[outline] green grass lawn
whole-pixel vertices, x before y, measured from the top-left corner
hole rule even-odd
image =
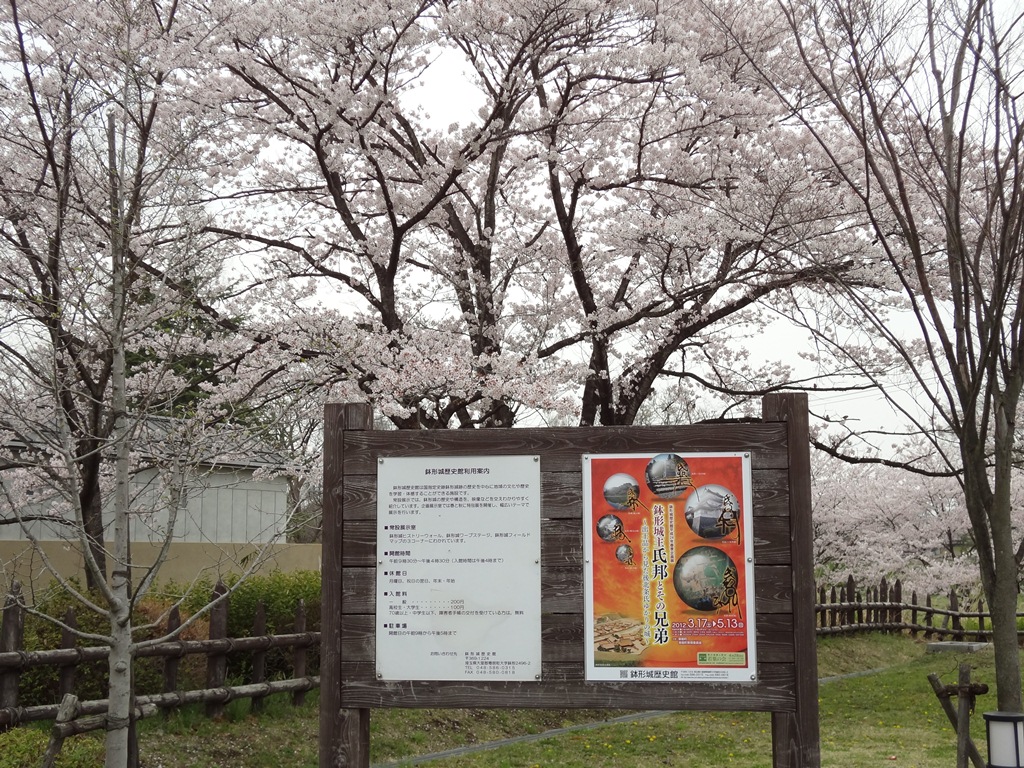
[[[771,767],[770,715],[762,713],[676,713],[650,717],[634,713],[570,710],[392,710],[374,710],[371,716],[371,755],[374,765],[413,764],[417,756],[532,734],[556,734],[429,761],[432,768],[624,768],[664,765],[743,765],[752,768]],[[924,643],[901,637],[867,635],[848,638],[826,638],[819,641],[819,677],[828,678],[820,687],[822,765],[831,768],[864,768],[891,765],[903,768],[947,768],[955,763],[955,736],[926,678],[936,672],[945,684],[955,683],[961,660],[974,665],[973,680],[995,686],[991,651],[974,654],[926,654]],[[270,701],[266,712],[258,717],[249,716],[247,702],[235,702],[222,722],[210,722],[195,710],[142,722],[139,730],[143,768],[237,768],[312,768],[317,765],[318,708],[315,695],[304,707],[294,709],[283,696]],[[995,709],[995,694],[979,697],[971,732],[983,756],[985,752],[982,712]],[[620,721],[591,727],[594,723],[614,718]],[[5,766],[0,734],[0,768]]]
[[[954,654],[925,654],[924,645],[907,639],[880,636],[854,638],[836,638],[820,641],[820,664],[823,676],[847,674],[867,669],[886,669],[875,674],[832,679],[822,684],[820,691],[822,766],[838,768],[864,768],[887,765],[909,768],[947,768],[955,763],[955,733],[945,717],[926,677],[931,672],[939,674],[944,683],[955,683],[961,659],[976,665],[974,680],[992,683],[992,657],[990,652],[960,657]],[[731,765],[767,768],[771,766],[770,716],[762,713],[701,713],[687,712],[569,733],[545,740],[430,762],[434,768],[506,768],[519,767],[612,768],[616,766],[685,765]],[[972,722],[972,733],[984,756],[984,727],[980,712],[986,709],[984,697]]]

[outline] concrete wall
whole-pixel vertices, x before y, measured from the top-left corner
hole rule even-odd
[[[321,546],[317,544],[275,544],[267,545],[198,543],[178,542],[172,545],[169,555],[158,574],[157,583],[169,581],[186,582],[205,576],[214,581],[219,577],[243,572],[253,557],[260,557],[259,571],[264,573],[274,570],[320,570]],[[22,583],[26,591],[45,589],[54,577],[46,567],[43,556],[26,542],[0,541],[0,595],[14,579]],[[85,583],[83,560],[77,549],[63,542],[50,541],[39,544],[54,569],[66,577],[77,577],[81,584]],[[136,566],[136,580],[141,579],[147,567],[154,562],[159,548],[148,543],[136,542],[132,544],[132,559]]]

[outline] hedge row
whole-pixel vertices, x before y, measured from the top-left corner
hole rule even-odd
[[[226,583],[234,589],[229,599],[228,634],[234,637],[251,636],[258,604],[264,601],[268,634],[285,634],[295,632],[296,606],[300,599],[305,603],[306,631],[320,631],[320,575],[317,570],[254,575],[239,584],[236,577]],[[137,641],[160,636],[164,628],[166,612],[178,601],[183,621],[195,615],[207,605],[215,585],[210,581],[188,586],[168,582],[136,606],[133,618]],[[100,635],[108,634],[107,619],[86,609],[63,590],[52,588],[34,605],[37,611],[51,617],[62,618],[73,607],[79,631]],[[33,667],[23,671],[19,685],[19,703],[24,706],[56,703],[59,698],[59,667]],[[25,650],[32,651],[60,648],[62,628],[46,619],[29,613],[25,619]],[[78,664],[75,680],[75,692],[81,700],[106,698],[107,682],[106,661]],[[135,663],[135,690],[138,695],[161,692],[163,687],[163,660],[159,658],[141,658]],[[205,680],[205,657],[197,654],[185,657],[179,669],[180,689],[202,688]],[[285,649],[267,653],[267,674],[269,679],[283,679],[291,676],[291,653]],[[249,654],[234,654],[229,660],[229,676],[232,682],[248,682],[251,668]],[[181,634],[184,639],[204,639],[208,637],[209,623],[204,615]],[[318,648],[309,650],[307,674],[318,674]],[[78,644],[84,646],[97,644],[89,639],[79,639]],[[101,605],[102,597],[92,596]]]

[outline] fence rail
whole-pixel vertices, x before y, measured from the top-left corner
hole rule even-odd
[[[284,648],[308,648],[319,644],[320,632],[299,633],[200,640],[173,640],[139,648],[133,655],[137,658],[168,657],[179,658],[192,654],[212,655],[259,651]],[[110,650],[105,646],[54,649],[39,651],[19,651],[0,652],[0,668],[21,670],[38,666],[66,666],[106,659]]]
[[[267,682],[136,696],[132,716],[137,720],[176,708],[198,703],[215,703],[223,705],[236,700],[247,698],[254,700],[276,693],[304,693],[319,687],[319,676]],[[77,719],[60,724],[59,728],[65,736],[104,728],[108,702],[107,698],[77,703]],[[57,720],[61,704],[23,706],[0,708],[0,726],[14,726],[30,722]]]

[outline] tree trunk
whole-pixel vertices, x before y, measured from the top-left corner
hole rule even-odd
[[[124,608],[111,616],[111,636],[112,642],[108,659],[109,678],[105,768],[127,768],[129,757],[129,738],[130,710],[132,694],[132,625],[128,606],[125,604]]]
[[[1012,527],[1010,497],[1012,442],[1007,440],[1007,430],[997,428],[990,464],[990,455],[975,429],[966,429],[960,437],[965,502],[977,551],[982,587],[991,612],[998,707],[1000,711],[1022,712],[1021,682],[1022,676],[1016,626],[1018,591],[1018,576]]]
[[[106,578],[106,553],[102,515],[102,500],[99,481],[99,456],[98,441],[90,441],[90,455],[81,459],[83,468],[82,477],[83,488],[80,497],[82,516],[82,526],[88,547],[96,567],[96,572],[85,563],[86,586],[91,591],[99,589],[99,582]]]
[[[997,691],[998,710],[1005,712],[1024,712],[1022,696],[1022,675],[1016,621],[1019,586],[1012,520],[1011,484],[1012,480],[1013,430],[1006,417],[1007,412],[1015,414],[1018,400],[1019,380],[1010,377],[1008,383],[1017,388],[1008,390],[997,403],[994,416],[995,426],[993,488],[988,515],[991,530],[993,573],[987,597],[991,610]]]
[[[1023,710],[1021,690],[1022,678],[1016,621],[1018,589],[1015,564],[1011,561],[1009,567],[1002,565],[997,566],[994,583],[988,599],[991,614],[998,710],[1005,712],[1019,712]]]
[[[130,723],[133,687],[132,653],[131,579],[129,511],[130,507],[130,442],[127,421],[126,365],[125,354],[124,321],[127,298],[126,268],[123,245],[124,230],[115,141],[115,116],[112,110],[108,115],[108,147],[111,220],[112,303],[111,364],[111,409],[114,417],[112,433],[114,448],[114,484],[112,502],[114,523],[112,567],[108,597],[110,615],[111,645],[109,657],[108,707],[105,768],[128,768],[131,754],[129,748]]]

